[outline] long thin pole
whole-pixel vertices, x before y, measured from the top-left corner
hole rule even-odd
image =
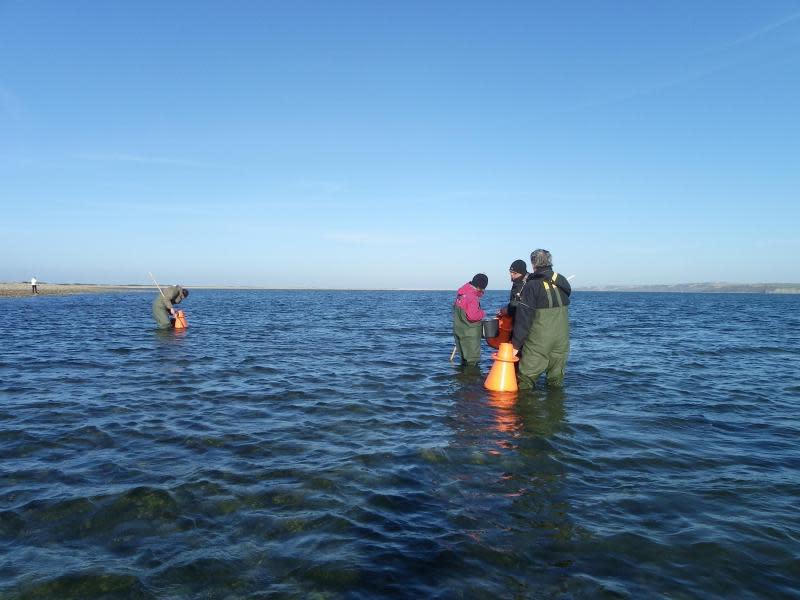
[[[457,345],[454,345],[454,347],[450,357],[450,362],[453,362],[456,352],[457,348]]]
[[[152,274],[153,273],[148,272],[148,273],[158,289],[162,296],[162,297],[166,298],[166,297],[161,289],[159,285]]]

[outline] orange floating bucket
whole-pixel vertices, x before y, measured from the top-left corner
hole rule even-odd
[[[188,325],[183,310],[179,310],[176,314],[174,324],[174,329],[184,329],[188,327]]]
[[[520,359],[514,356],[513,351],[513,344],[506,342],[500,344],[499,351],[491,356],[495,361],[484,383],[484,387],[490,391],[499,392],[518,392],[518,387],[514,364]]]
[[[488,345],[495,348],[499,348],[502,343],[510,342],[513,329],[513,321],[510,315],[502,315],[498,320],[498,334],[494,337],[486,339]]]

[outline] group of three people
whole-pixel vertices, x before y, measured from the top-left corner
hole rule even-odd
[[[511,338],[515,356],[519,356],[518,383],[520,390],[533,388],[538,377],[545,373],[549,385],[562,386],[569,349],[569,327],[568,308],[570,301],[571,287],[567,279],[553,270],[551,252],[539,248],[530,254],[532,272],[528,273],[524,260],[515,260],[509,268],[512,285],[508,304],[498,311],[498,316],[506,314],[513,318],[513,332]],[[459,288],[453,308],[453,331],[462,366],[476,366],[480,358],[480,344],[483,320],[486,315],[479,302],[488,284],[488,277],[480,272]]]

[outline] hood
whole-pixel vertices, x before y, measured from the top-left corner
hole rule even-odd
[[[538,269],[532,274],[532,278],[547,278],[552,277],[553,273],[552,267],[547,267]]]
[[[485,293],[477,289],[468,282],[459,288],[457,292],[459,295],[468,296],[472,295],[473,296],[480,297]]]

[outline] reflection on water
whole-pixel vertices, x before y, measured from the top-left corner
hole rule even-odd
[[[569,578],[570,556],[577,529],[571,514],[568,496],[568,472],[563,463],[561,435],[569,436],[565,408],[567,396],[563,389],[543,388],[519,394],[489,392],[479,389],[484,379],[477,379],[461,388],[456,409],[459,426],[452,446],[470,451],[462,462],[463,472],[459,474],[459,483],[464,497],[458,521],[470,543],[466,546],[485,563],[504,567],[504,585],[494,590],[501,596],[516,597],[560,595],[558,591]]]
[[[547,388],[543,391],[537,390],[529,391],[521,395],[519,401],[514,405],[517,413],[524,422],[526,431],[533,435],[549,437],[562,430],[566,416],[565,410],[566,392],[564,388]]]
[[[494,417],[495,427],[498,432],[505,433],[512,435],[516,432],[521,425],[521,421],[515,410],[517,398],[517,393],[493,392],[487,391],[488,404],[495,409]]]
[[[153,333],[162,344],[180,344],[189,333],[188,327],[183,329],[153,329]]]

